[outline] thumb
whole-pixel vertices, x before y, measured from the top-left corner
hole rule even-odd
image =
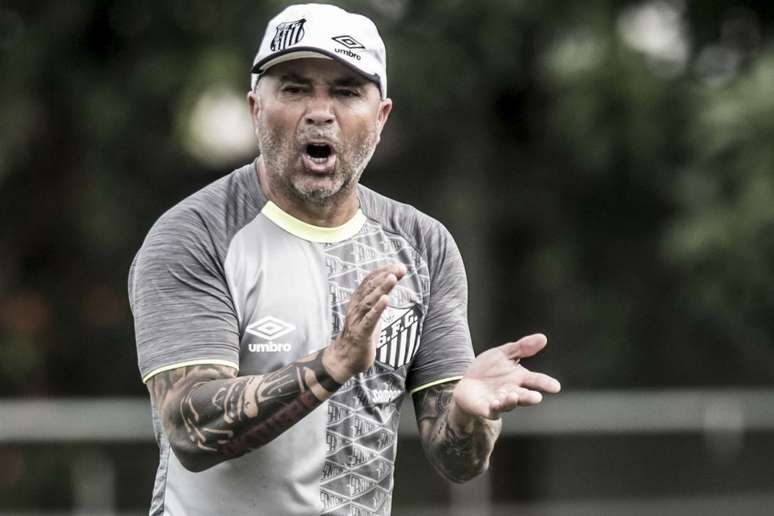
[[[547,342],[547,338],[544,334],[536,333],[522,338],[515,342],[510,342],[503,345],[500,348],[507,357],[511,359],[518,359],[530,357],[536,354],[546,346]]]

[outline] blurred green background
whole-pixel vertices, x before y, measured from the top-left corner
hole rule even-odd
[[[363,183],[429,213],[444,222],[456,237],[469,271],[471,326],[478,351],[535,330],[549,334],[549,348],[531,364],[560,378],[566,391],[584,389],[768,387],[774,382],[774,4],[766,2],[708,1],[551,1],[373,0],[336,3],[374,18],[388,47],[389,94],[396,106]],[[151,224],[175,202],[254,157],[255,149],[244,99],[252,60],[268,18],[290,2],[176,0],[0,2],[0,393],[4,398],[147,396],[138,374],[125,284],[129,264]],[[76,450],[0,446],[0,509],[45,507],[66,510],[72,501],[57,472]],[[120,474],[143,481],[118,495],[119,506],[133,510],[146,505],[156,459],[151,443],[140,452],[111,451],[126,457],[146,456],[148,462]],[[540,485],[523,488],[526,497],[540,497]]]

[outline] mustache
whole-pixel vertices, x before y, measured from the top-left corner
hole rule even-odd
[[[309,131],[299,134],[297,141],[302,147],[312,142],[320,143],[323,142],[328,144],[336,150],[340,145],[340,141],[336,134],[332,131]]]

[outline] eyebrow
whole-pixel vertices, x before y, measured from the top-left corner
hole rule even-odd
[[[366,83],[366,79],[355,75],[351,75],[343,78],[335,79],[332,83],[333,86],[346,87],[360,87]],[[278,77],[279,81],[283,83],[288,82],[309,85],[313,83],[312,78],[304,77],[294,73],[284,73]]]

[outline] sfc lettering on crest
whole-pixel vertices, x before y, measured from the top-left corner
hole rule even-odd
[[[296,44],[303,39],[305,33],[304,26],[306,20],[303,18],[298,20],[279,24],[276,28],[276,32],[269,47],[273,51],[279,51]]]
[[[383,364],[388,365],[396,369],[410,362],[418,350],[419,342],[419,321],[422,315],[416,304],[406,308],[398,308],[388,307],[382,315],[382,328],[379,334],[376,359]]]

